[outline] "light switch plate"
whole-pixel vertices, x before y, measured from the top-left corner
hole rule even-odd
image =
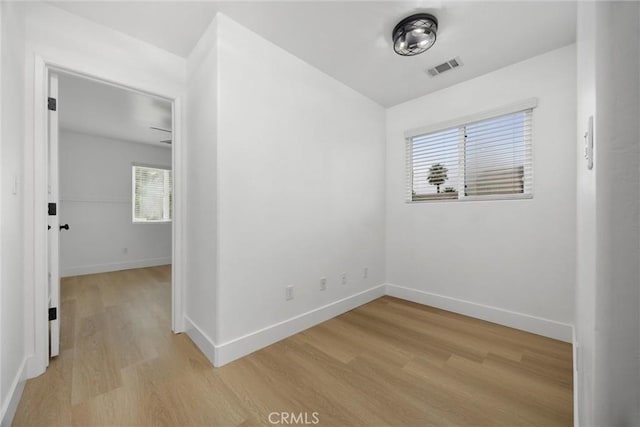
[[[593,121],[593,116],[590,116],[588,120],[588,128],[584,136],[585,140],[585,158],[587,161],[587,169],[592,171],[593,167],[594,145],[593,124],[594,120]]]

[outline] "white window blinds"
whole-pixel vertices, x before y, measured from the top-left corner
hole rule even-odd
[[[472,124],[465,126],[465,196],[521,194],[531,194],[531,187],[526,185],[531,183],[531,110],[520,112]]]
[[[407,141],[408,184],[407,201],[419,201],[449,199],[459,200],[470,199],[525,198],[532,196],[532,168],[531,125],[532,107],[528,109],[468,123],[447,129],[409,137]]]
[[[168,169],[134,165],[132,169],[133,186],[133,222],[153,222],[170,221],[172,218],[172,172]]]
[[[430,134],[415,137],[410,141],[411,151],[410,155],[412,166],[412,200],[441,199],[454,199],[458,197],[458,190],[461,179],[460,175],[462,171],[460,167],[459,148],[462,130],[455,128]]]

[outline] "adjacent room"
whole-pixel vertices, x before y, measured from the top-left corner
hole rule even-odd
[[[0,7],[1,245],[0,280],[0,420],[3,426],[96,425],[382,425],[631,426],[640,423],[640,126],[640,2],[487,1],[1,2]]]
[[[101,83],[66,74],[59,74],[59,143],[58,152],[59,164],[60,222],[69,224],[69,229],[62,232],[60,240],[61,276],[67,277],[171,264],[171,178],[172,156],[171,146],[172,108],[168,101]]]
[[[73,363],[74,395],[99,393],[104,385],[99,379],[118,367],[123,368],[155,355],[149,344],[152,337],[171,335],[172,173],[172,105],[169,101],[112,85],[56,71],[49,82],[57,91],[55,106],[50,112],[57,115],[57,138],[50,138],[49,152],[50,185],[49,198],[56,211],[49,226],[60,231],[49,241],[48,260],[52,266],[50,300],[59,302],[50,318],[50,356],[62,359],[72,352],[75,360],[88,359],[86,364]],[[95,358],[96,347],[104,354]]]

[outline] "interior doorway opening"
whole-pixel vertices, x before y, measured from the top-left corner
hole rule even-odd
[[[179,116],[176,100],[163,97],[55,67],[46,66],[45,71],[47,82],[46,99],[46,186],[48,207],[46,241],[46,272],[49,279],[44,292],[49,315],[47,333],[40,337],[47,341],[48,356],[56,356],[74,341],[78,320],[110,311],[135,313],[137,304],[152,303],[153,322],[165,325],[165,331],[181,332],[181,297],[179,275],[175,264],[179,250],[179,193],[180,171],[176,146],[180,139],[175,125]],[[131,323],[142,318],[138,315],[126,320]],[[60,328],[72,328],[60,335]],[[122,304],[132,310],[124,310]]]

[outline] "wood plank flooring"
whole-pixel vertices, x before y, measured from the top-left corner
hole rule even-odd
[[[569,344],[386,296],[223,367],[214,369],[185,334],[175,335],[170,332],[170,266],[165,266],[68,278],[62,282],[62,331],[60,356],[52,360],[46,374],[28,381],[14,421],[14,426],[64,426],[113,425],[230,426],[269,425],[273,420],[285,425],[282,413],[297,424],[319,420],[319,425],[334,426],[359,425],[572,426],[572,352]]]

